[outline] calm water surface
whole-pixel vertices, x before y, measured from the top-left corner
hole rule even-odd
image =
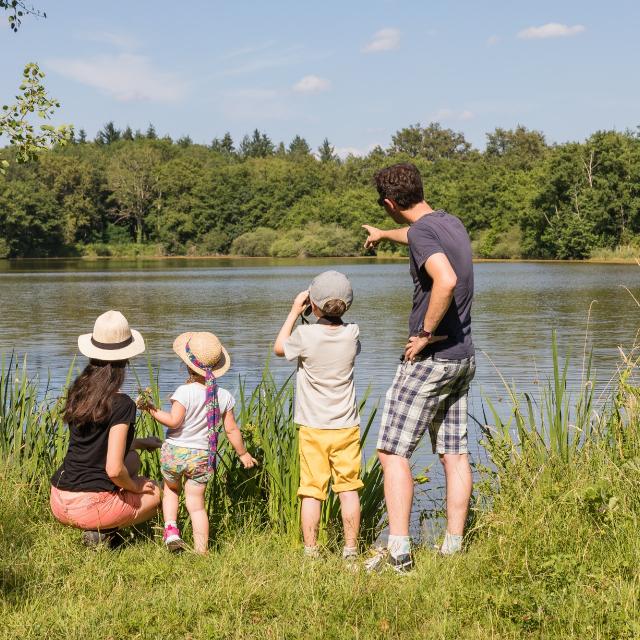
[[[370,385],[374,401],[382,398],[393,377],[406,338],[412,288],[407,262],[357,259],[289,261],[220,259],[128,260],[0,262],[0,352],[27,355],[30,369],[45,378],[50,374],[53,389],[61,387],[76,350],[76,335],[91,331],[95,317],[109,308],[121,310],[145,338],[152,363],[159,368],[162,393],[169,394],[184,378],[180,363],[170,349],[175,335],[188,330],[209,330],[217,334],[231,353],[232,367],[221,383],[231,391],[237,390],[239,375],[252,387],[258,380],[273,341],[296,293],[305,288],[316,273],[331,267],[342,271],[352,279],[355,300],[347,319],[360,324],[363,349],[356,366],[356,383],[360,394]],[[535,391],[551,370],[550,335],[555,328],[562,351],[572,353],[570,384],[573,389],[580,384],[587,320],[591,308],[587,346],[593,348],[599,388],[603,389],[617,368],[620,347],[630,347],[640,326],[640,310],[624,287],[640,294],[640,268],[635,265],[613,265],[505,262],[475,264],[476,294],[473,310],[473,334],[478,353],[478,367],[469,410],[480,418],[482,397],[488,396],[500,407],[506,407],[505,393],[495,368],[523,391]],[[290,364],[272,357],[272,370],[283,379],[292,371]],[[435,461],[426,445],[415,456],[418,469]],[[474,455],[482,459],[476,426],[470,423]],[[134,361],[144,376],[145,357]],[[373,449],[377,422],[366,452]],[[433,473],[435,486],[440,474]]]

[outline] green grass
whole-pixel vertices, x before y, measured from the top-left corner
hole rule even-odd
[[[596,248],[591,251],[590,259],[596,261],[613,261],[636,262],[640,259],[640,246],[636,244],[619,245],[613,249],[609,248]]]
[[[288,638],[328,639],[366,639],[640,638],[640,395],[637,380],[640,352],[637,348],[625,354],[616,391],[608,404],[594,406],[587,364],[584,384],[574,397],[566,392],[567,366],[554,348],[555,373],[538,398],[528,398],[512,388],[512,420],[485,419],[487,452],[494,464],[476,486],[466,554],[442,559],[426,548],[416,551],[417,570],[408,576],[347,571],[329,543],[325,557],[317,561],[304,560],[295,534],[297,513],[294,507],[295,468],[285,463],[295,449],[295,431],[291,431],[291,388],[274,386],[267,375],[256,392],[242,392],[243,417],[249,426],[252,447],[267,459],[254,485],[241,481],[227,470],[226,481],[217,487],[212,553],[206,559],[188,553],[178,558],[167,554],[157,536],[158,520],[137,533],[122,550],[93,552],[80,547],[78,531],[60,526],[51,516],[47,505],[47,478],[35,476],[13,433],[5,424],[18,424],[20,409],[29,407],[28,380],[15,383],[19,396],[2,415],[5,435],[12,432],[11,446],[3,449],[3,467],[0,467],[0,638],[120,639]],[[241,495],[242,509],[223,508]],[[331,506],[324,512],[327,532],[331,532]],[[370,462],[371,484],[380,471]],[[271,434],[269,446],[260,439]]]

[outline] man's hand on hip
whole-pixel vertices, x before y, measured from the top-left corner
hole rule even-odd
[[[421,338],[417,336],[411,336],[405,347],[405,355],[404,353],[405,360],[414,361],[417,355],[422,352],[427,345],[442,341],[447,339],[447,336],[434,336]]]

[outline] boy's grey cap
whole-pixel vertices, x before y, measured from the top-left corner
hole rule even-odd
[[[353,300],[353,292],[351,284],[348,278],[343,274],[334,270],[330,270],[320,274],[313,279],[309,288],[309,294],[311,301],[315,304],[322,310],[325,304],[331,300],[340,300],[345,303],[348,310],[351,305]]]

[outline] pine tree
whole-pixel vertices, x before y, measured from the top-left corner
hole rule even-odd
[[[262,158],[274,155],[275,148],[272,141],[265,133],[261,133],[258,129],[255,129],[251,137],[245,135],[240,145],[240,154],[244,157]]]
[[[235,149],[234,145],[233,140],[230,133],[226,132],[222,139],[214,138],[211,144],[211,149],[216,152],[225,155],[229,156],[235,154]]]
[[[154,126],[150,123],[147,129],[145,136],[148,139],[154,140],[158,137]]]
[[[81,128],[78,133],[78,143],[82,144],[86,143],[87,138],[86,133],[86,131],[82,128]]]
[[[132,130],[130,126],[127,126],[125,130],[123,131],[122,135],[122,139],[127,141],[131,141],[134,139]]]
[[[325,138],[322,144],[318,148],[318,154],[320,161],[324,163],[337,161],[339,157],[335,153],[335,147],[329,143],[328,138]]]
[[[296,135],[289,144],[288,153],[291,156],[302,157],[307,156],[311,153],[311,148],[305,139],[298,135]]]
[[[111,144],[120,140],[121,136],[121,132],[114,125],[113,121],[108,121],[104,126],[102,130],[98,131],[96,138],[97,143],[99,137],[102,144]]]

